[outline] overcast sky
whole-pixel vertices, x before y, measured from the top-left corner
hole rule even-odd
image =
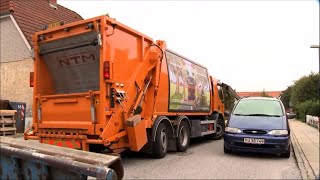
[[[238,91],[274,91],[283,90],[303,75],[307,75],[312,71],[319,72],[319,55],[317,49],[311,49],[309,45],[319,44],[319,1],[315,0],[287,1],[231,1],[139,1],[73,0],[58,0],[59,4],[77,12],[85,19],[109,13],[108,14],[120,22],[156,40],[165,40],[169,49],[173,50],[182,55],[207,67],[211,75],[230,85]]]

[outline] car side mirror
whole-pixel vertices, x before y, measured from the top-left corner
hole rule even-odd
[[[287,117],[288,119],[292,119],[296,118],[296,114],[291,113],[287,113]]]

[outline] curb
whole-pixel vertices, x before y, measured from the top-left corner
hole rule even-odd
[[[313,170],[310,165],[299,143],[293,131],[291,129],[292,139],[292,144],[293,150],[298,166],[301,175],[303,180],[317,179],[315,174],[314,174]],[[290,127],[292,126],[289,123]]]

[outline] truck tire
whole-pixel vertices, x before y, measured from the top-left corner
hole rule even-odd
[[[224,134],[225,128],[225,123],[224,119],[218,119],[217,127],[217,131],[214,135],[213,138],[214,140],[218,140],[222,139],[222,138]]]
[[[177,151],[182,152],[186,151],[188,149],[190,140],[190,128],[187,122],[183,121],[180,122],[178,129],[178,135],[176,139],[177,149]]]
[[[168,130],[165,124],[164,123],[160,123],[157,129],[156,134],[155,141],[153,147],[153,151],[154,157],[158,158],[162,158],[165,157],[168,149]]]

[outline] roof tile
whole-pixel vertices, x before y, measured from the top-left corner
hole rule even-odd
[[[237,93],[240,97],[251,96],[249,97],[257,96],[261,96],[262,91],[257,91],[259,92],[237,92]],[[280,91],[265,91],[265,94],[266,92],[269,96],[274,97],[278,97],[280,96],[282,92]]]
[[[12,7],[13,11],[10,12],[15,19],[22,32],[25,36],[31,46],[33,46],[32,37],[35,32],[42,30],[43,26],[53,22],[63,21],[65,24],[84,19],[80,15],[73,11],[60,5],[57,5],[57,10],[50,5],[48,0],[0,0],[0,14],[4,14],[9,13],[9,8]]]

